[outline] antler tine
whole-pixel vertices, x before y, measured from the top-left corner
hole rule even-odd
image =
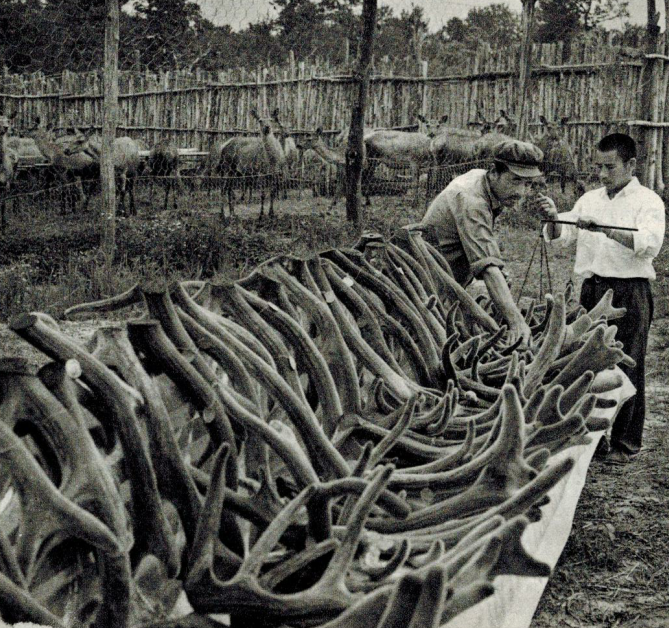
[[[145,400],[144,415],[149,441],[149,448],[156,475],[159,491],[167,498],[173,500],[180,514],[187,539],[192,540],[195,534],[195,529],[201,510],[201,501],[193,480],[186,467],[173,431],[170,417],[156,384],[144,369],[131,344],[126,330],[118,327],[109,327],[98,330],[96,334],[96,345],[93,354],[106,353],[107,364],[111,360],[125,380],[140,392]]]
[[[528,554],[521,541],[522,534],[530,523],[526,516],[517,516],[510,520],[499,530],[498,534],[501,539],[504,550],[499,556],[491,573],[492,577],[499,575],[513,575],[546,578],[550,576],[552,570],[548,564],[538,561]]]
[[[449,598],[445,604],[441,618],[442,625],[446,625],[449,621],[469,608],[475,605],[494,594],[494,587],[488,582],[483,581],[481,582],[476,582],[464,588],[454,591],[452,597]]]
[[[223,443],[215,455],[210,484],[204,506],[201,512],[194,539],[189,552],[186,579],[197,578],[204,572],[209,572],[213,567],[215,551],[222,553],[225,563],[218,562],[218,568],[228,572],[223,575],[229,576],[235,573],[241,564],[241,559],[224,545],[219,543],[217,548],[216,543],[223,513],[223,505],[225,497],[225,470],[229,457],[230,449],[228,443]]]
[[[309,274],[326,299],[333,314],[337,325],[341,330],[345,341],[359,361],[365,368],[376,375],[381,376],[389,389],[400,399],[408,399],[419,388],[403,374],[397,373],[363,338],[358,327],[350,321],[348,313],[341,302],[337,299],[327,278],[320,264],[320,258],[315,258],[304,268],[304,275]]]
[[[368,464],[368,468],[374,468],[392,448],[398,438],[403,435],[410,426],[418,401],[418,395],[413,395],[405,404],[401,415],[396,423],[384,438],[376,445],[371,454]]]
[[[7,621],[14,622],[33,622],[53,628],[67,628],[65,624],[61,620],[39,604],[35,599],[4,575],[0,572],[0,605],[4,611],[2,615]]]
[[[236,462],[237,452],[234,432],[216,394],[213,389],[194,367],[177,349],[169,339],[158,322],[153,320],[131,322],[127,324],[129,339],[135,349],[144,353],[147,359],[161,367],[202,414],[210,436],[216,447],[226,441],[231,447],[231,463],[228,467],[228,483],[232,488],[236,488],[237,476],[237,466]]]
[[[358,544],[363,527],[374,504],[385,487],[394,470],[394,465],[386,465],[375,472],[372,479],[358,501],[351,514],[341,546],[337,549],[317,586],[321,588],[326,587],[333,587],[344,590],[344,578]]]
[[[308,406],[296,369],[296,364],[292,354],[289,350],[280,334],[258,314],[242,296],[242,289],[234,283],[225,283],[212,284],[212,295],[225,300],[226,308],[237,321],[244,324],[260,341],[271,354],[276,365],[276,369],[280,375],[290,386],[296,396],[304,406]]]
[[[142,302],[142,296],[139,288],[139,284],[136,284],[124,292],[106,299],[80,304],[66,309],[64,313],[64,318],[69,318],[76,314],[97,312],[95,313],[116,311]]]
[[[240,288],[242,296],[270,322],[284,337],[293,347],[300,362],[307,365],[307,369],[316,389],[319,402],[322,407],[323,425],[327,436],[331,437],[337,424],[343,413],[342,404],[333,377],[323,356],[305,330],[294,318],[283,312],[274,304]]]
[[[326,276],[338,297],[355,316],[361,333],[365,339],[384,360],[399,374],[405,374],[388,345],[381,328],[380,322],[365,299],[352,287],[354,280],[349,276],[340,277],[337,271],[337,267],[329,260],[321,258],[321,266]]]
[[[312,546],[279,564],[274,568],[266,572],[260,577],[259,581],[261,585],[269,590],[273,590],[280,583],[293,574],[304,568],[309,564],[325,556],[330,553],[338,547],[340,543],[337,539],[329,538]]]
[[[236,576],[240,578],[245,577],[257,578],[263,565],[267,559],[269,553],[275,546],[292,521],[299,510],[306,505],[315,493],[317,485],[310,485],[304,489],[292,500],[285,506],[259,538],[249,551],[242,566]]]
[[[409,539],[402,539],[390,559],[383,565],[379,567],[366,567],[359,564],[358,569],[367,575],[374,584],[374,588],[378,587],[377,583],[388,578],[394,573],[399,571],[404,565],[408,559],[412,550]],[[349,583],[348,587],[351,591],[355,590],[353,586]],[[364,585],[359,588],[365,591]]]
[[[362,406],[358,382],[358,376],[352,356],[332,313],[325,302],[318,297],[319,290],[311,291],[290,274],[279,264],[273,264],[262,267],[262,274],[282,284],[288,292],[290,297],[302,307],[309,315],[318,328],[321,337],[327,339],[327,346],[331,349],[326,356],[339,391],[339,396],[345,411],[352,412],[359,412]],[[300,268],[305,268],[307,264],[301,264]]]
[[[82,378],[93,391],[112,409],[108,415],[123,446],[126,467],[131,478],[131,487],[134,511],[145,515],[144,525],[136,530],[135,550],[145,546],[163,554],[170,545],[168,539],[172,536],[158,497],[157,482],[149,454],[144,445],[136,414],[137,400],[142,398],[137,391],[124,382],[114,373],[76,343],[38,320],[35,316],[28,314],[12,321],[11,327],[16,333],[51,357],[58,360],[77,359],[82,368]],[[169,556],[162,556],[168,564]]]
[[[18,436],[4,423],[0,421],[0,445],[3,457],[11,462],[11,474],[21,495],[34,495],[23,506],[44,509],[48,507],[47,513],[52,522],[58,522],[62,528],[76,537],[88,542],[105,552],[114,555],[121,553],[127,550],[112,533],[109,528],[88,512],[70,501],[58,491]],[[25,555],[25,563],[30,565],[34,559],[34,555]],[[26,552],[36,552],[37,548],[27,547],[29,543],[25,543]]]
[[[292,422],[298,430],[310,452],[312,463],[318,467],[322,467],[324,472],[341,477],[350,474],[348,465],[326,436],[313,413],[304,406],[280,375],[265,362],[232,335],[221,329],[218,336],[231,347],[243,361],[251,373],[267,387],[286,410]],[[225,394],[221,387],[219,395]],[[188,322],[188,318],[184,318],[184,322]]]
[[[408,628],[439,628],[442,623],[442,615],[445,603],[452,593],[443,568],[436,566],[432,566],[426,575]],[[397,624],[393,623],[389,628]],[[402,612],[401,606],[398,610]]]

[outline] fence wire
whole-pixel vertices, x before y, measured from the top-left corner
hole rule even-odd
[[[150,173],[147,156],[141,169],[127,179],[117,201],[124,213],[151,216],[166,210],[182,213],[207,215],[228,214],[231,198],[237,216],[256,215],[261,206],[266,207],[273,201],[276,213],[307,213],[345,206],[345,165],[326,162],[311,150],[301,151],[290,166],[278,171],[262,167],[244,174],[230,173],[218,159],[201,152],[195,158],[191,153],[180,157],[176,168],[167,175]],[[101,205],[99,179],[95,177],[64,181],[59,172],[49,163],[32,163],[24,160],[17,168],[15,183],[6,199],[6,221],[9,226],[37,228],[53,221],[54,216],[69,215],[94,222]],[[390,206],[420,214],[439,193],[456,177],[474,168],[488,168],[489,162],[480,160],[452,164],[428,165],[417,170],[405,164],[367,163],[363,171],[361,195],[373,206]],[[571,168],[561,168],[561,164],[544,164],[545,176],[540,180],[541,191],[560,199],[561,206],[572,204],[585,188],[594,186],[592,178],[588,172],[576,172]]]

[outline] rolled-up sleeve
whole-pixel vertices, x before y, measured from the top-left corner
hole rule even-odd
[[[576,239],[578,230],[574,225],[561,225],[561,232],[559,237],[551,240],[548,236],[548,224],[545,224],[543,230],[544,237],[547,242],[555,243],[561,246],[569,246]],[[563,221],[576,222],[580,216],[581,208],[578,202],[571,211],[558,214],[558,220]]]
[[[493,234],[493,226],[491,210],[483,199],[476,199],[463,195],[458,195],[455,200],[456,209],[453,213],[461,244],[469,263],[472,274],[477,277],[488,267],[492,265],[502,268],[504,266],[496,239]]]
[[[634,240],[634,253],[636,257],[651,259],[657,256],[663,243],[665,228],[665,209],[664,204],[659,196],[655,195],[648,195],[648,198],[644,200],[643,204],[637,216],[636,225],[639,231],[633,234]]]

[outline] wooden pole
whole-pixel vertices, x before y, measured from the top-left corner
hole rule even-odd
[[[663,193],[669,180],[669,132],[663,129],[663,139],[662,143],[663,149],[661,169],[662,177],[662,188],[661,192]],[[661,96],[663,96],[664,112],[663,120],[669,123],[669,106],[667,106],[666,101],[669,96],[669,63],[665,60],[663,68],[663,80]],[[664,35],[665,45],[665,54],[669,53],[669,7],[665,0],[665,31]]]
[[[641,131],[637,139],[639,147],[638,156],[638,162],[642,169],[638,174],[642,183],[650,188],[655,188],[655,164],[657,143],[655,140],[657,131],[649,127],[649,130]],[[653,121],[653,104],[656,99],[655,92],[659,88],[655,66],[659,61],[653,57],[646,59],[643,71],[643,84],[639,114],[645,118]],[[646,33],[646,53],[651,54],[657,53],[657,45],[660,31],[658,14],[655,0],[647,0],[648,18]]]
[[[361,226],[363,217],[360,207],[360,189],[363,160],[363,139],[364,117],[370,78],[370,69],[377,11],[377,0],[364,0],[362,14],[363,26],[358,67],[354,75],[358,86],[357,95],[353,105],[346,158],[346,212],[347,220]]]
[[[100,170],[102,194],[101,225],[102,231],[102,248],[105,264],[111,269],[115,250],[116,215],[115,180],[113,158],[113,144],[116,132],[118,109],[118,59],[120,15],[119,0],[105,0],[106,13],[105,34],[104,65],[104,90],[103,113],[102,146]]]
[[[536,0],[522,0],[523,5],[522,20],[522,41],[519,64],[519,80],[516,111],[518,112],[518,137],[524,140],[528,139],[528,129],[529,107],[527,102],[528,88],[530,77],[531,68],[532,34]]]

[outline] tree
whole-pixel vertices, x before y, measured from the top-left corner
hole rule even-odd
[[[465,42],[467,38],[468,28],[464,21],[457,17],[452,17],[447,23],[445,27],[445,37],[449,40],[455,42]]]
[[[145,0],[135,3],[134,8],[136,16],[133,35],[143,63],[151,67],[158,68],[190,67],[193,59],[202,53],[202,44],[201,33],[209,23],[203,18],[198,4],[184,0]]]
[[[520,17],[504,4],[497,3],[478,9],[470,9],[465,21],[466,31],[466,39],[471,43],[483,41],[487,42],[494,48],[506,47],[520,41]]]
[[[322,6],[307,0],[275,0],[272,4],[279,12],[273,23],[278,37],[284,50],[299,52],[299,56],[304,58],[313,54],[320,45],[325,27],[325,12]]]
[[[549,42],[569,40],[578,32],[588,32],[602,27],[606,22],[618,19],[625,19],[629,18],[628,0],[540,0],[537,13],[536,41]]]
[[[423,57],[424,45],[428,35],[428,22],[424,15],[423,7],[412,6],[410,11],[403,10],[398,18],[391,13],[378,22],[378,33],[375,44],[375,53],[379,56],[388,56],[396,59],[410,57],[415,64],[419,64]]]

